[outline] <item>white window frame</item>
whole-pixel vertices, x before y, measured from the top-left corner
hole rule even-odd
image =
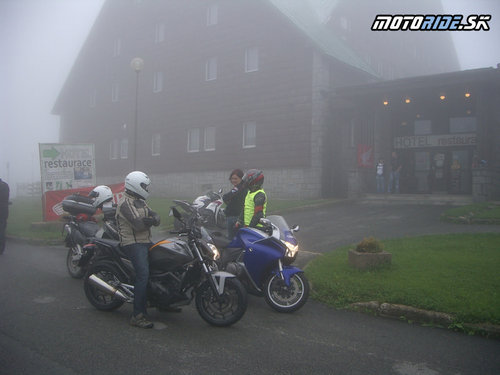
[[[161,147],[161,135],[160,133],[156,133],[152,135],[152,156],[158,156],[160,155]]]
[[[155,24],[155,39],[154,41],[156,44],[164,42],[165,38],[165,23],[161,22]]]
[[[204,129],[204,151],[214,151],[216,146],[215,142],[216,138],[215,139],[216,128],[214,127],[208,127]]]
[[[256,146],[256,122],[250,121],[252,122],[247,122],[243,124],[243,140],[242,144],[243,148],[255,148]]]
[[[350,32],[351,30],[351,23],[350,19],[345,16],[341,16],[340,19],[340,25],[343,30]]]
[[[94,108],[96,107],[97,97],[97,90],[95,89],[90,92],[89,101],[89,106],[90,108]]]
[[[207,15],[206,20],[206,25],[209,26],[217,25],[218,23],[218,4],[214,3],[209,5],[208,4],[206,15]]]
[[[122,138],[120,142],[120,158],[123,159],[127,159],[128,157],[128,147],[129,141],[128,143],[128,138]]]
[[[259,51],[257,47],[250,47],[245,49],[245,71],[246,73],[250,72],[254,72],[259,70]]]
[[[114,160],[118,159],[119,141],[116,139],[115,139],[110,142],[110,160]]]
[[[117,82],[113,82],[115,83],[112,83],[111,92],[111,101],[114,102],[118,102],[119,100],[119,85]]]
[[[205,80],[208,81],[216,80],[217,78],[217,58],[215,57],[210,57],[206,62],[205,76]]]
[[[200,148],[200,129],[198,128],[188,129],[187,151],[191,153],[195,152],[199,152]]]
[[[153,92],[156,93],[163,91],[163,72],[159,71],[154,73],[153,82]]]
[[[121,38],[116,38],[113,43],[113,57],[118,57],[121,55],[122,43]]]

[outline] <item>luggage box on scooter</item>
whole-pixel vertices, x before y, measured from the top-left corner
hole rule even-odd
[[[193,259],[193,257],[187,243],[177,239],[167,239],[160,241],[152,246],[149,251],[149,262],[151,270],[164,271],[171,271],[178,267],[187,263]]]
[[[62,202],[63,210],[74,216],[81,214],[94,215],[96,211],[92,204],[92,198],[91,198],[77,194],[73,194],[65,198]]]

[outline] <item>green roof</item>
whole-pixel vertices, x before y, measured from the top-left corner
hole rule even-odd
[[[338,37],[332,29],[326,25],[336,7],[341,0],[267,0],[283,14],[298,28],[303,32],[326,54],[349,65],[364,71],[372,75],[377,76],[370,66],[347,45],[343,40]]]

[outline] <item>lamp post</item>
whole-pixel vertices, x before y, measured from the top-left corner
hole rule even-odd
[[[134,126],[134,137],[133,141],[134,145],[133,146],[134,150],[133,157],[133,170],[136,170],[137,144],[137,139],[138,117],[138,99],[139,77],[139,72],[143,69],[144,63],[143,59],[139,57],[134,57],[131,62],[131,67],[136,73],[136,82],[135,103]]]

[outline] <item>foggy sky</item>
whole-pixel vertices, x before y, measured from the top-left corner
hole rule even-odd
[[[16,182],[39,182],[40,174],[38,156],[38,143],[58,143],[59,118],[50,114],[59,92],[67,77],[81,47],[102,5],[105,0],[0,0],[0,49],[2,57],[0,63],[0,177],[8,182],[14,192]],[[445,13],[458,14],[491,14],[490,31],[468,32],[452,32],[462,69],[471,69],[495,66],[500,62],[500,0],[442,0]],[[11,165],[8,171],[7,162]]]

